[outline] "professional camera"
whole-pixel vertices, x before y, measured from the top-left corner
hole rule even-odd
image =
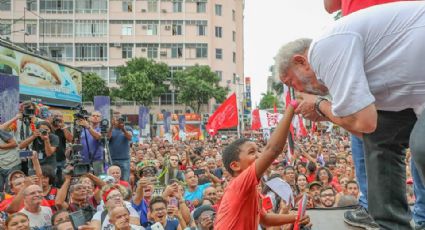
[[[109,121],[106,119],[102,119],[100,123],[100,129],[102,134],[104,134],[108,132],[109,125]]]
[[[58,127],[62,122],[62,120],[57,118],[58,117],[54,117],[52,121],[52,125],[56,127]]]
[[[88,119],[89,117],[89,113],[80,105],[78,105],[75,110],[76,111],[74,115],[74,119]]]
[[[25,106],[23,110],[23,114],[22,112],[23,117],[33,117],[35,114],[35,110],[31,105],[30,103],[29,105]]]
[[[80,151],[82,151],[83,147],[81,144],[74,144],[72,147],[72,152],[70,158],[70,159],[65,166],[65,170],[64,168],[63,173],[66,175],[71,175],[76,177],[84,175],[87,173],[91,172],[91,168],[89,163],[84,163],[80,154]],[[70,165],[74,168],[71,170],[67,170],[66,168],[69,164]]]
[[[124,123],[125,121],[125,117],[121,116],[117,118],[118,123]]]

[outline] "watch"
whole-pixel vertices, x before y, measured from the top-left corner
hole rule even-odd
[[[323,96],[318,96],[315,102],[314,107],[316,113],[322,117],[326,117],[326,115],[321,111],[320,110],[320,103],[325,100],[328,101],[329,101],[329,99]]]

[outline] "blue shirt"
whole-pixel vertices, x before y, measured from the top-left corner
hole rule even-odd
[[[163,225],[164,229],[165,230],[177,230],[179,225],[179,221],[176,219],[169,219],[167,218],[166,226],[164,227]],[[145,229],[148,230],[152,230],[151,226],[149,226]]]
[[[187,189],[185,191],[184,195],[184,199],[193,202],[194,200],[198,200],[201,201],[203,197],[203,193],[205,189],[211,186],[211,183],[205,183],[207,184],[199,185],[195,191],[191,192]]]
[[[136,205],[132,200],[131,203],[132,207],[136,210],[140,217],[140,222],[143,227],[147,227],[148,223],[148,217],[147,219],[148,209],[148,205],[144,198],[142,200],[139,205]]]
[[[102,160],[103,158],[103,147],[100,140],[96,140],[91,134],[88,129],[83,129],[81,133],[80,140],[81,143],[83,147],[82,153],[82,157],[84,162],[89,163],[96,161]],[[96,132],[100,132],[100,127],[93,128]],[[87,135],[87,140],[86,137],[86,133]],[[89,153],[90,150],[90,155]]]
[[[134,131],[133,129],[132,136],[132,143],[139,143],[139,137],[140,133],[139,130],[135,129]]]
[[[113,128],[112,131],[112,135],[109,141],[109,147],[110,153],[112,160],[126,160],[130,159],[130,153],[129,155],[130,149],[130,143],[131,141],[126,138],[122,130],[118,128]],[[128,131],[132,132],[132,129],[126,126],[126,131]]]

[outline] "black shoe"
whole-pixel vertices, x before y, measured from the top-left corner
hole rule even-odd
[[[372,230],[379,229],[379,226],[372,218],[364,207],[361,206],[354,210],[345,211],[344,216],[344,221],[348,224],[352,226],[359,227],[363,228],[367,230]]]
[[[421,222],[415,223],[415,230],[425,230],[425,221]]]

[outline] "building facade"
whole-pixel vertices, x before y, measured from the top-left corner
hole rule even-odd
[[[242,99],[244,70],[243,27],[243,18],[244,0],[0,0],[0,34],[2,38],[56,60],[78,68],[85,72],[95,72],[105,80],[110,87],[116,85],[117,76],[114,70],[132,58],[137,57],[144,57],[167,63],[172,71],[180,70],[196,64],[207,65],[221,77],[221,86],[229,86],[233,92],[239,91]],[[177,113],[184,112],[185,107],[178,104],[173,87],[154,102],[156,110],[165,109],[172,110],[171,105]],[[202,110],[207,113],[213,109],[213,103]]]

